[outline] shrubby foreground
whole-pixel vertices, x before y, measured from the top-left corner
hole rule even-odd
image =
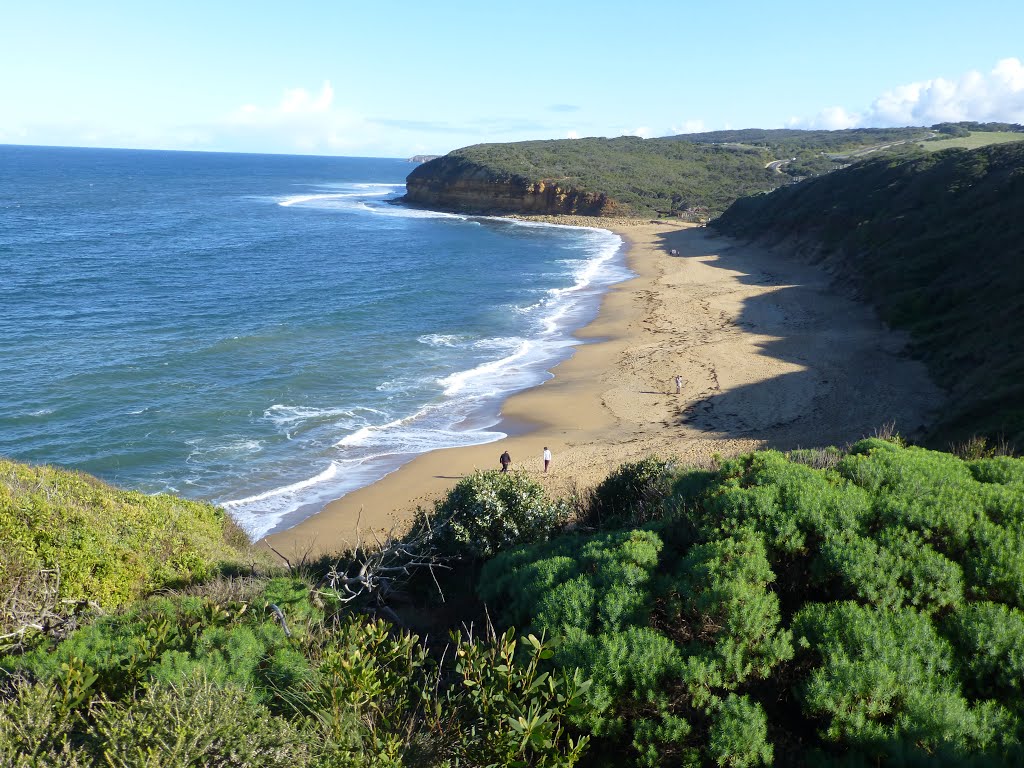
[[[842,451],[759,452],[697,470],[658,457],[623,466],[586,499],[552,500],[527,476],[481,473],[465,479],[430,513],[422,512],[406,549],[439,568],[357,599],[333,591],[324,576],[368,560],[357,551],[274,577],[259,565],[251,576],[228,579],[196,573],[193,583],[89,620],[63,639],[43,631],[21,635],[3,660],[0,757],[12,765],[571,765],[1000,765],[1024,762],[1024,460],[998,456],[968,459],[871,438]],[[369,616],[383,613],[431,632],[429,640]],[[5,525],[22,514],[16,494],[3,510]],[[477,626],[475,638],[445,629]]]

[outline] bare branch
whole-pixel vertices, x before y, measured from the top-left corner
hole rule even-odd
[[[265,537],[262,541],[270,550],[284,561],[290,573],[294,571],[293,567],[289,559],[272,546]]]

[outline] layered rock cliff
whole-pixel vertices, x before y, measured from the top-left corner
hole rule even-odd
[[[500,173],[460,156],[450,155],[426,162],[414,170],[406,179],[407,193],[403,199],[406,203],[442,210],[487,214],[566,214],[596,216],[610,216],[620,214],[619,206],[605,194],[586,191],[557,180],[545,179],[531,179],[517,175]]]

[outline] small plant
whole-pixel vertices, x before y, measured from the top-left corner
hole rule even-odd
[[[538,765],[569,768],[579,761],[589,742],[589,736],[571,737],[566,727],[569,716],[584,708],[586,695],[591,685],[578,668],[571,671],[542,672],[542,664],[553,656],[550,644],[531,634],[522,639],[526,659],[520,658],[514,629],[510,628],[502,636],[493,636],[486,643],[454,634],[457,658],[455,668],[462,685],[450,695],[463,720],[460,739],[455,751],[474,765],[513,766]]]
[[[1004,439],[991,439],[984,436],[975,435],[962,443],[950,445],[950,452],[965,460],[974,460],[991,458],[999,456],[1013,456],[1012,446]]]

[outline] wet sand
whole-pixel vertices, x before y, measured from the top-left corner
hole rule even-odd
[[[595,321],[577,334],[584,341],[573,357],[557,366],[549,382],[511,397],[501,410],[507,439],[485,445],[439,450],[424,454],[377,482],[328,504],[322,511],[290,529],[267,537],[273,547],[293,558],[334,552],[408,525],[418,505],[428,508],[462,477],[478,469],[498,469],[498,456],[506,449],[513,458],[513,469],[536,475],[554,495],[585,491],[622,463],[655,454],[697,463],[767,447],[783,449],[847,444],[893,421],[900,434],[911,436],[926,424],[943,400],[921,364],[905,356],[905,337],[886,329],[869,308],[846,297],[820,268],[800,263],[785,254],[739,245],[700,227],[672,223],[575,219],[564,223],[600,226],[621,234],[628,243],[627,260],[637,277],[611,288]],[[548,474],[543,474],[542,450],[547,445],[554,455]],[[682,394],[675,394],[674,376],[684,378]]]

